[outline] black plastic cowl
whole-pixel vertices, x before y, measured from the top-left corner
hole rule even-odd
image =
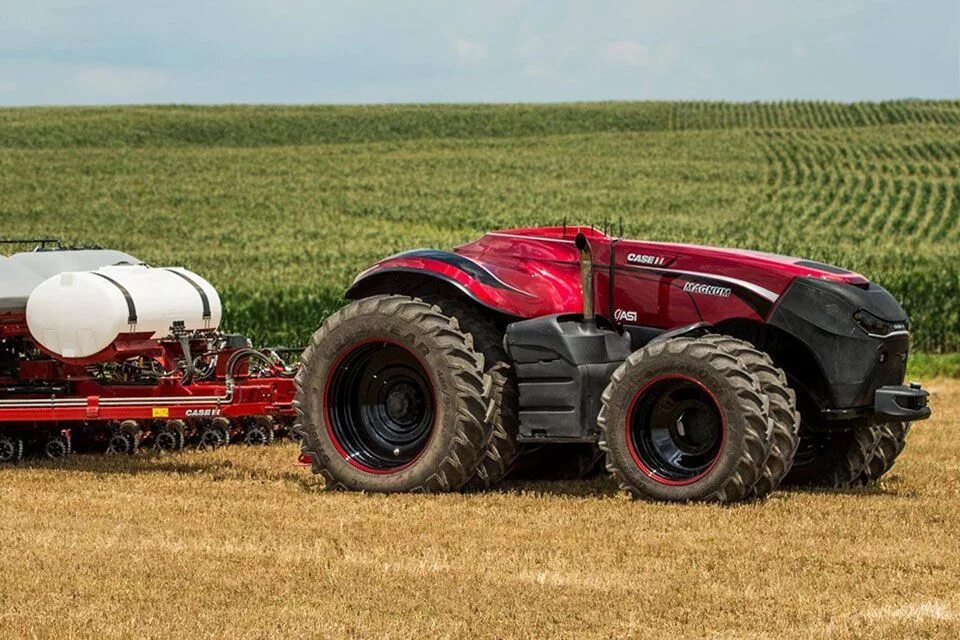
[[[811,398],[825,415],[845,415],[842,410],[859,409],[873,413],[876,390],[884,386],[903,384],[910,338],[904,329],[884,336],[872,335],[855,316],[859,312],[864,311],[895,326],[907,327],[907,314],[893,296],[880,286],[871,283],[865,286],[838,283],[816,278],[798,278],[788,287],[771,314],[768,324],[788,333],[806,346],[820,370],[803,372],[803,377],[819,376],[824,382],[820,396]],[[781,363],[789,372],[791,363]]]

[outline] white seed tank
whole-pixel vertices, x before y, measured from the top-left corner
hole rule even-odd
[[[66,358],[86,358],[102,351],[126,334],[144,334],[150,338],[159,338],[169,335],[172,324],[182,322],[185,330],[212,330],[218,327],[222,313],[221,301],[214,287],[202,277],[183,268],[157,268],[140,265],[105,266],[93,271],[64,272],[46,279],[31,292],[26,305],[26,321],[33,339],[51,352]]]

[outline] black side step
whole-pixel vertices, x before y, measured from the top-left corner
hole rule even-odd
[[[515,368],[520,395],[520,430],[518,442],[594,442],[598,435],[597,418],[601,404],[601,396],[612,374],[631,352],[631,337],[610,330],[598,328],[595,323],[582,321],[579,316],[552,315],[513,323],[507,327],[504,344]]]

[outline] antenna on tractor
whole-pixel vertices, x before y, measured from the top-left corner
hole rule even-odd
[[[622,238],[623,236],[623,215],[619,216],[619,222],[618,237]]]
[[[563,232],[562,237],[565,238],[566,236],[567,224],[567,220],[566,216],[564,216],[563,221]]]

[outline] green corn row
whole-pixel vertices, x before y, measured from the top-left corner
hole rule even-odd
[[[3,236],[56,235],[68,242],[123,248],[153,264],[181,264],[205,275],[223,292],[227,329],[248,333],[260,344],[302,346],[326,316],[343,303],[342,294],[355,274],[382,256],[417,246],[451,248],[492,228],[563,223],[623,224],[630,237],[744,247],[808,257],[855,269],[894,292],[912,316],[914,349],[960,352],[960,101],[900,101],[877,103],[784,102],[778,103],[657,102],[556,105],[422,105],[359,107],[155,107],[0,109],[0,217]]]

